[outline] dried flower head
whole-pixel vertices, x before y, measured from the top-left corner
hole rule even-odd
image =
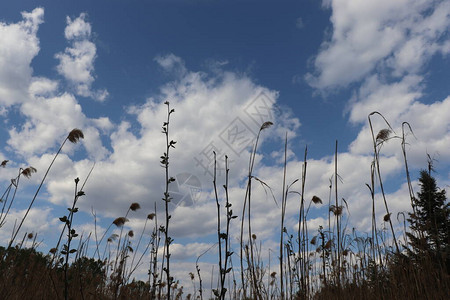
[[[133,230],[131,230],[128,232],[128,236],[131,238],[134,237],[134,233]]]
[[[343,207],[341,206],[330,205],[332,206],[328,209],[336,216],[340,216],[342,215]]]
[[[116,218],[113,222],[113,224],[117,226],[118,227],[120,227],[124,225],[126,223],[124,222],[130,221],[126,218],[124,217],[120,217]]]
[[[330,249],[332,244],[332,240],[327,240],[329,241],[325,244],[324,249]]]
[[[153,220],[153,218],[157,215],[155,213],[152,213],[148,214],[147,218],[151,220]]]
[[[317,236],[315,236],[311,239],[310,243],[313,245],[316,245],[317,240]]]
[[[117,239],[118,238],[118,234],[113,234],[108,238],[108,242],[111,242]]]
[[[376,141],[383,142],[387,140],[388,139],[391,132],[391,130],[389,129],[384,129],[380,130],[376,137]]]
[[[389,214],[386,214],[383,218],[384,221],[387,222],[390,220],[391,213],[387,213]]]
[[[28,239],[32,239],[34,237],[33,233],[29,233],[27,236]]]
[[[314,195],[312,198],[312,202],[315,204],[321,204],[323,203],[321,199],[317,196]]]
[[[273,278],[275,278],[277,273],[275,272],[273,272],[269,275]]]
[[[3,160],[1,164],[0,165],[0,166],[4,168],[5,166],[6,168],[6,164],[7,164],[9,160]]]
[[[26,178],[30,178],[32,174],[32,173],[36,173],[38,171],[35,168],[30,166],[30,167],[27,168],[22,171],[22,176],[23,174]]]
[[[257,238],[256,234],[252,234],[251,236],[253,240],[256,240]]]
[[[84,136],[83,132],[79,129],[75,128],[69,134],[67,138],[70,142],[75,143],[77,143],[80,138],[84,138]]]
[[[260,130],[261,131],[270,127],[274,124],[273,123],[269,121],[268,121],[266,122],[265,122],[261,125]]]
[[[140,209],[140,207],[139,203],[132,203],[130,206],[130,210],[135,211],[139,209]]]
[[[55,254],[57,252],[57,248],[52,248],[48,251],[52,254]]]

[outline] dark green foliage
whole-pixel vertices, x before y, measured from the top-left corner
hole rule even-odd
[[[429,259],[438,267],[446,268],[449,275],[450,273],[450,205],[447,201],[446,196],[446,191],[438,188],[435,179],[431,176],[429,171],[422,170],[419,179],[421,190],[414,199],[415,213],[409,213],[409,221],[412,232],[407,233],[409,240],[410,247],[409,252],[410,257],[417,263],[425,259]]]

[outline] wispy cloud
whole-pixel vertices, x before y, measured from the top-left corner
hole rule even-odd
[[[108,92],[106,89],[100,90],[92,90],[91,87],[95,79],[94,74],[94,64],[96,57],[96,53],[97,49],[95,44],[91,40],[91,25],[86,21],[87,15],[83,12],[79,17],[73,20],[69,17],[67,17],[67,25],[65,31],[65,38],[71,43],[71,47],[67,47],[63,53],[59,53],[54,56],[60,61],[57,67],[58,73],[62,75],[69,83],[73,85],[76,94],[85,97],[90,97],[102,102],[108,97]]]

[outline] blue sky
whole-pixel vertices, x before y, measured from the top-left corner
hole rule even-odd
[[[255,120],[254,109],[261,106],[274,126],[262,133],[262,143],[257,160],[256,175],[272,187],[277,198],[280,194],[284,135],[288,131],[289,141],[288,177],[292,181],[300,177],[304,148],[308,145],[307,199],[315,195],[328,200],[328,185],[334,169],[333,160],[335,140],[339,141],[339,175],[344,179],[339,192],[350,204],[350,224],[362,231],[370,230],[369,194],[364,184],[369,181],[372,144],[366,116],[376,109],[386,117],[397,134],[401,134],[401,122],[409,121],[417,139],[409,135],[408,156],[414,179],[426,163],[426,153],[437,159],[436,175],[442,188],[450,183],[450,100],[449,96],[450,8],[448,1],[405,0],[397,1],[307,0],[296,1],[5,1],[0,4],[0,116],[2,122],[0,160],[9,159],[7,167],[0,170],[1,186],[6,186],[20,167],[31,165],[39,170],[18,194],[19,199],[0,234],[3,243],[7,242],[15,218],[19,218],[58,145],[73,127],[84,130],[85,138],[79,145],[68,145],[52,170],[24,230],[38,232],[43,240],[42,251],[52,246],[58,219],[70,204],[74,177],[84,178],[95,160],[96,166],[86,188],[87,196],[78,203],[82,212],[77,217],[78,226],[87,232],[93,229],[91,208],[95,209],[100,219],[98,231],[104,230],[115,217],[122,216],[131,202],[139,202],[143,208],[130,219],[129,228],[142,229],[143,218],[162,197],[163,172],[158,162],[165,146],[160,128],[165,118],[164,101],[169,100],[176,111],[171,129],[178,146],[173,151],[170,173],[178,178],[195,178],[201,189],[200,194],[191,195],[187,186],[181,187],[181,196],[189,194],[194,203],[173,207],[174,259],[180,262],[179,275],[191,271],[192,260],[214,243],[215,207],[210,194],[211,178],[198,162],[211,144],[231,158],[231,201],[238,212],[242,206],[246,168],[251,144],[262,120]],[[392,139],[383,148],[382,171],[388,187],[388,197],[394,213],[409,210],[399,139]],[[253,219],[255,232],[264,242],[265,249],[276,247],[280,211],[260,188],[255,188],[256,205]],[[325,222],[326,207],[311,208],[311,229]],[[291,197],[287,228],[294,232],[298,199]],[[249,130],[240,144],[229,140],[232,130],[243,126]],[[387,127],[378,117],[374,121],[375,131]],[[380,222],[383,214],[380,200]]]

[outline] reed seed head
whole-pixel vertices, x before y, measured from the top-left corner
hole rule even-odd
[[[32,168],[31,166],[27,168],[22,171],[22,176],[23,174],[26,178],[30,178],[33,173],[37,172],[37,171],[33,166]]]
[[[383,129],[381,130],[380,130],[376,137],[376,139],[377,141],[382,142],[386,141],[388,139],[391,132],[391,130],[389,129]]]
[[[341,206],[330,205],[332,206],[328,209],[336,216],[341,216],[343,211],[343,207]]]
[[[261,131],[270,127],[274,124],[273,123],[269,121],[264,122],[261,126],[260,129],[260,131]]]
[[[111,242],[117,239],[118,238],[118,234],[113,234],[106,240],[109,242]]]
[[[387,222],[390,220],[391,213],[387,213],[389,214],[386,214],[383,218],[384,221]]]
[[[4,168],[5,166],[6,168],[6,164],[7,164],[9,160],[3,160],[1,164],[0,165],[0,166]]]
[[[84,139],[84,135],[83,133],[80,129],[74,128],[69,134],[67,138],[70,142],[74,143],[74,144],[78,142],[80,138]]]
[[[126,223],[124,222],[130,221],[126,218],[124,217],[120,217],[116,218],[113,222],[113,224],[117,226],[118,227],[120,227],[124,225]]]
[[[134,237],[134,233],[133,230],[131,230],[128,232],[128,236],[131,238]]]
[[[33,233],[29,233],[27,236],[28,239],[32,239],[34,237]]]
[[[139,203],[132,203],[130,206],[130,210],[135,211],[139,209],[140,209],[140,207]]]
[[[52,254],[55,254],[57,252],[57,248],[52,248],[48,251]]]
[[[154,220],[152,219],[157,215],[155,213],[152,213],[148,214],[147,218],[150,220]]]
[[[312,198],[312,202],[315,204],[321,204],[323,203],[321,199],[317,196],[314,195]]]

